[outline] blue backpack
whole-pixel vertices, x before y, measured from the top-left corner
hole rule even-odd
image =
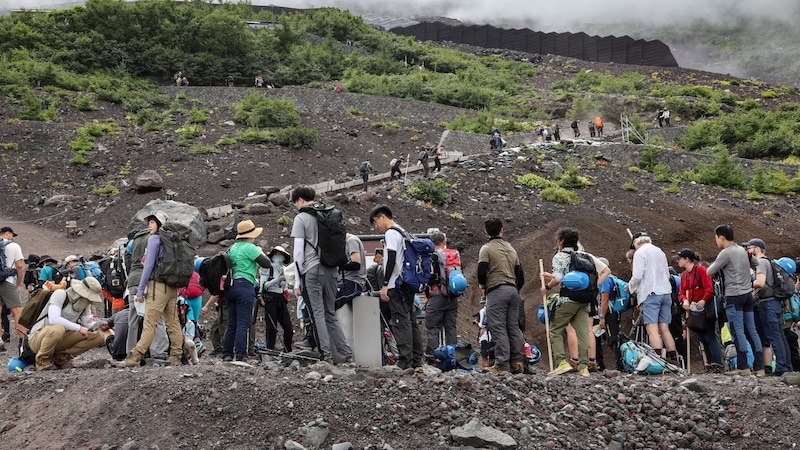
[[[623,313],[629,308],[630,302],[630,294],[625,289],[628,283],[612,275],[609,275],[613,282],[614,300],[609,305],[611,310],[616,313]]]
[[[467,342],[463,342],[456,345],[443,345],[435,349],[433,354],[434,360],[434,365],[442,371],[448,371],[456,369],[469,370],[473,370],[473,364],[471,363],[472,349],[471,343]]]
[[[9,268],[7,262],[5,251],[6,240],[0,238],[0,283],[8,278],[17,274],[16,268],[14,267]]]
[[[90,276],[96,278],[98,282],[103,286],[105,282],[105,275],[102,270],[98,263],[93,261],[89,261],[82,264],[82,268],[84,272],[85,276]]]
[[[794,295],[788,298],[783,301],[784,321],[800,322],[800,291],[795,291]]]
[[[407,232],[399,227],[395,226],[390,228],[402,234],[404,238],[403,255],[403,262],[401,271],[398,281],[398,288],[402,288],[407,293],[424,293],[428,287],[432,272],[432,256],[435,247],[432,241],[426,238],[417,238]]]

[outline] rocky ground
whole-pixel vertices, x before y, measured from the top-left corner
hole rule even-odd
[[[0,397],[6,413],[0,419],[0,442],[16,448],[134,448],[131,441],[148,448],[293,448],[290,439],[307,448],[327,448],[338,442],[351,441],[356,448],[504,447],[512,438],[517,448],[774,448],[796,444],[799,414],[791,399],[798,394],[791,377],[758,379],[700,375],[694,383],[675,376],[644,377],[609,373],[548,379],[542,366],[534,376],[493,376],[474,373],[398,373],[391,368],[321,367],[282,367],[271,361],[250,368],[232,367],[205,356],[198,366],[120,370],[106,367],[104,349],[77,358],[78,369],[63,372],[8,374],[0,376]],[[132,216],[150,200],[164,197],[167,189],[177,192],[176,199],[205,209],[233,203],[264,186],[283,186],[355,178],[358,163],[368,157],[382,172],[397,154],[415,153],[422,144],[438,142],[443,129],[434,122],[409,115],[353,114],[343,110],[318,109],[303,113],[303,123],[319,132],[319,144],[313,149],[293,150],[276,145],[234,145],[217,154],[193,155],[177,144],[175,129],[183,124],[193,103],[190,95],[172,115],[177,125],[150,133],[128,121],[119,106],[97,102],[101,110],[81,113],[64,101],[55,123],[15,121],[17,105],[0,103],[0,143],[17,143],[19,148],[1,150],[0,220],[16,229],[24,252],[60,256],[99,252],[128,231]],[[613,271],[624,278],[630,274],[623,255],[629,244],[627,231],[647,230],[668,254],[688,245],[713,260],[713,227],[720,223],[733,223],[739,240],[759,237],[766,240],[770,256],[800,255],[800,247],[790,238],[800,218],[795,197],[770,197],[754,202],[733,191],[681,182],[677,193],[668,193],[646,172],[632,173],[612,146],[589,153],[548,148],[500,155],[487,153],[444,169],[442,176],[454,185],[452,202],[437,208],[406,197],[404,184],[376,183],[365,196],[354,190],[327,197],[347,214],[351,233],[371,234],[366,214],[378,202],[387,202],[396,212],[400,223],[415,231],[439,226],[462,251],[466,273],[473,286],[483,221],[492,215],[505,221],[506,236],[521,256],[528,280],[522,292],[527,304],[528,340],[545,350],[544,329],[535,319],[540,258],[548,271],[557,227],[577,226],[586,249],[610,260]],[[530,172],[551,178],[557,170],[574,164],[594,184],[578,191],[580,205],[565,205],[541,201],[536,191],[518,185],[517,176]],[[116,133],[99,139],[86,167],[69,166],[76,129],[91,121],[117,123]],[[530,81],[539,90],[583,67],[618,73],[634,69],[651,75],[653,69],[591,64],[547,56],[541,64],[547,75]],[[263,245],[289,244],[289,230],[277,220],[295,213],[290,205],[273,206],[263,214],[247,216],[264,228]],[[209,145],[244,128],[225,124],[232,116],[232,108],[210,102],[211,118],[198,142]],[[471,290],[459,301],[461,339],[475,342],[470,316],[479,308],[477,290]],[[131,188],[135,176],[150,168],[165,178],[163,191],[141,194]],[[678,82],[726,77],[677,69],[658,72]],[[485,441],[462,440],[474,418],[489,428],[481,436],[505,434]],[[759,94],[749,85],[730,87],[745,98]],[[118,195],[99,194],[96,188],[109,184],[121,189]],[[398,122],[396,133],[373,125],[380,121]],[[209,230],[230,225],[232,218],[208,222]],[[545,110],[559,111],[556,101],[542,99]],[[58,195],[74,196],[50,205],[41,203]],[[75,220],[78,228],[68,233],[64,226],[67,220]],[[209,245],[200,251],[209,255],[219,248]],[[611,162],[598,165],[597,151]],[[620,188],[629,181],[636,190]],[[0,355],[3,364],[13,351]]]

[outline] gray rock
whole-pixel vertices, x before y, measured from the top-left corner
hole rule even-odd
[[[149,202],[135,214],[130,223],[129,229],[133,229],[142,228],[146,217],[150,215],[157,210],[166,213],[169,221],[176,222],[187,226],[192,229],[191,240],[192,244],[199,247],[205,243],[207,239],[207,233],[204,219],[199,209],[193,206],[183,203],[171,200],[166,200],[156,199]]]
[[[787,373],[785,374],[781,377],[783,382],[788,385],[793,386],[800,386],[800,372],[793,372],[791,373]]]
[[[329,431],[327,426],[318,426],[319,424],[315,423],[298,428],[298,434],[304,437],[303,443],[309,447],[317,449],[320,448],[329,435]]]
[[[135,178],[134,185],[137,193],[144,193],[158,191],[163,188],[163,178],[154,170],[145,170]]]
[[[293,440],[287,440],[284,445],[285,450],[308,450],[304,446],[297,442]]]
[[[693,433],[699,438],[703,440],[709,440],[713,437],[713,433],[707,428],[703,426],[697,425],[692,429],[692,433]]]
[[[139,448],[137,442],[135,441],[127,441],[121,448],[121,450],[136,450]]]
[[[511,436],[496,429],[485,426],[477,419],[473,419],[463,426],[454,428],[450,431],[451,437],[455,443],[462,445],[470,445],[480,447],[485,447],[492,446],[501,449],[513,449],[517,448],[518,444]]]
[[[349,450],[353,449],[352,443],[348,442],[344,442],[342,443],[337,443],[332,446],[332,450]]]
[[[272,207],[270,204],[262,203],[253,203],[246,211],[251,215],[264,215],[269,213],[272,211]]]
[[[690,378],[680,383],[680,387],[681,385],[690,391],[697,392],[707,392],[707,387],[701,382],[696,378]]]
[[[72,195],[56,195],[49,198],[44,202],[44,206],[48,206],[59,207],[65,204],[75,203],[76,204],[83,202],[83,197]]]
[[[273,193],[268,196],[268,201],[276,206],[281,206],[288,205],[289,201],[287,196],[281,193]]]
[[[263,186],[257,189],[257,193],[262,194],[269,195],[275,193],[280,192],[280,188],[279,188],[275,186]]]

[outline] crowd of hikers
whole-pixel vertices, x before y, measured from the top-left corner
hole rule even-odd
[[[514,248],[504,239],[502,221],[490,218],[483,226],[488,241],[479,251],[477,274],[482,309],[475,315],[481,350],[472,352],[469,344],[459,343],[456,328],[459,298],[467,289],[459,251],[447,247],[447,236],[436,229],[423,239],[412,235],[397,223],[389,205],[377,205],[367,218],[384,237],[369,268],[363,241],[347,232],[341,211],[317,201],[314,189],[302,185],[291,192],[290,200],[298,210],[291,229],[293,250],[255,245],[263,230],[248,219],[236,224],[235,244],[214,257],[200,258],[188,242],[189,228],[170,221],[162,210],[146,216],[142,229],[129,232],[127,243],[92,261],[71,254],[61,262],[48,255],[23,257],[12,228],[2,227],[0,298],[3,308],[1,352],[14,330],[20,336],[20,354],[8,367],[29,364],[40,370],[71,368],[73,358],[93,348],[105,346],[117,366],[197,363],[211,340],[211,355],[226,361],[250,362],[264,354],[287,356],[301,350],[307,358],[329,363],[352,363],[356,358],[335,313],[361,294],[380,298],[384,363],[418,370],[427,362],[446,369],[479,367],[489,372],[533,373],[532,365],[540,362],[541,351],[525,342],[525,305],[519,293],[525,283],[524,271]],[[800,317],[800,283],[795,285],[795,261],[789,258],[768,259],[766,242],[758,238],[737,244],[730,225],[721,225],[715,229],[715,243],[721,251],[713,263],[705,263],[697,252],[685,247],[672,257],[681,273],[670,266],[668,257],[645,232],[633,234],[627,256],[633,274],[627,283],[612,274],[607,259],[587,253],[580,244],[577,229],[559,228],[550,272],[540,271],[543,302],[539,319],[546,324],[551,376],[575,371],[581,375],[609,368],[631,372],[642,371],[640,360],[628,361],[626,341],[644,343],[652,364],[661,362],[661,370],[690,367],[692,337],[696,337],[705,371],[733,375],[776,375],[800,370],[797,328]],[[303,337],[296,340],[289,301],[295,297]],[[636,323],[628,336],[623,332],[622,313],[635,308]],[[212,307],[218,311],[208,330],[199,321]],[[258,343],[255,323],[265,322],[265,343]],[[606,364],[603,357],[604,341],[611,349],[615,361]],[[452,362],[454,351],[465,348],[469,359]],[[9,329],[8,314],[13,315],[17,330]],[[413,266],[429,268],[416,274],[406,268]]]

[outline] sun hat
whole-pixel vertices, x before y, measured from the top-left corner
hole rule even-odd
[[[79,258],[75,255],[69,255],[64,259],[64,263],[66,264],[73,261],[79,261]]]
[[[143,219],[146,224],[152,219],[155,219],[158,223],[159,227],[162,226],[169,220],[167,214],[161,211],[154,211]]]
[[[101,292],[102,288],[98,280],[93,277],[88,277],[83,280],[78,281],[74,280],[70,287],[74,292],[92,302],[101,303],[104,301]]]
[[[42,266],[46,263],[49,262],[57,263],[58,261],[54,258],[49,255],[41,255],[40,258],[39,265]]]
[[[263,228],[259,227],[255,227],[254,223],[250,220],[246,220],[238,223],[237,226],[237,234],[236,239],[255,238],[261,235]]]
[[[274,254],[276,253],[280,253],[284,255],[285,259],[284,263],[289,264],[292,260],[291,255],[287,252],[283,246],[274,246],[270,251],[267,256],[271,259]]]

